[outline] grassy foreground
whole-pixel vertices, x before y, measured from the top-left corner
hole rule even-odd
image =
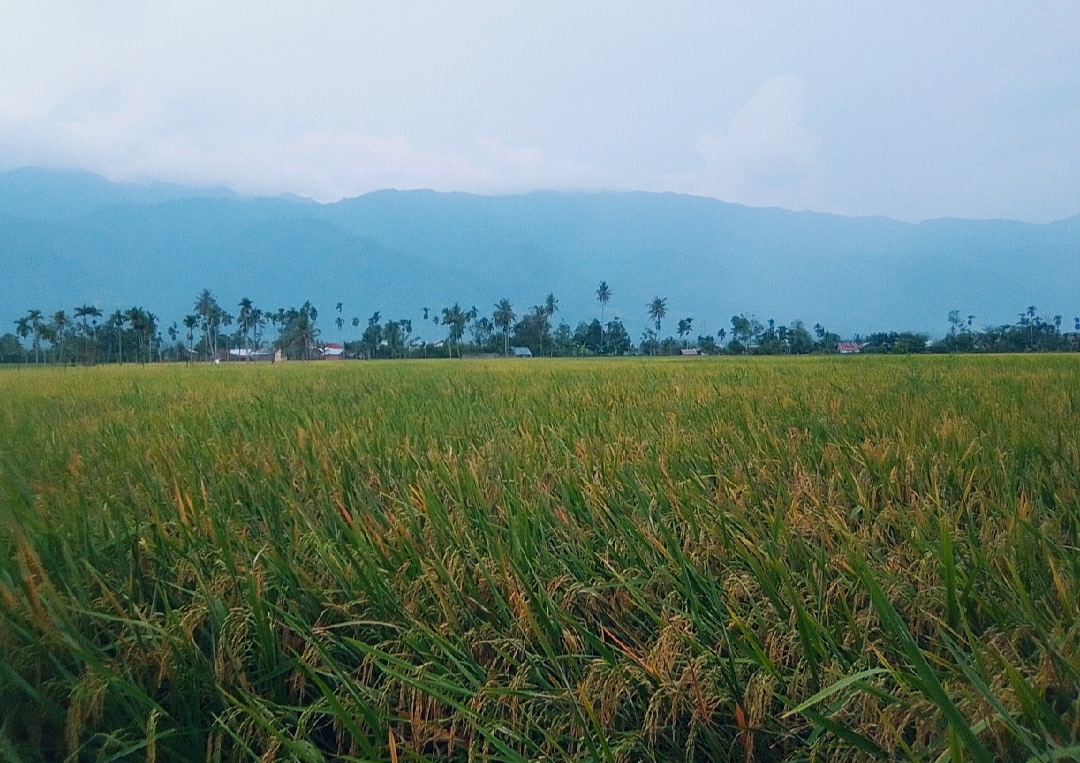
[[[55,369],[0,371],[0,760],[594,760],[1063,760],[1080,753],[1080,357],[1044,356],[295,364],[254,366]]]

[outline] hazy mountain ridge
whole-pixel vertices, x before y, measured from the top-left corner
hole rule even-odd
[[[1080,314],[1080,215],[1045,225],[996,220],[939,219],[913,224],[878,217],[860,218],[736,205],[701,197],[638,192],[597,194],[540,192],[511,196],[485,196],[427,191],[380,191],[327,205],[282,198],[244,198],[224,189],[120,185],[86,173],[20,170],[0,175],[0,319],[10,321],[32,306],[49,311],[89,302],[108,310],[142,304],[170,322],[188,313],[197,290],[208,285],[227,306],[246,296],[271,309],[312,300],[327,317],[336,302],[344,302],[346,319],[380,310],[384,316],[420,318],[420,306],[439,308],[457,300],[488,314],[494,301],[507,295],[521,314],[551,291],[560,299],[561,316],[573,323],[598,314],[593,291],[605,279],[615,294],[606,314],[621,316],[636,335],[645,326],[645,303],[655,295],[668,297],[669,321],[693,315],[696,330],[717,331],[733,313],[754,313],[761,319],[822,321],[844,332],[906,327],[941,332],[949,309],[976,315],[978,324],[1005,322],[1030,303],[1047,313]]]

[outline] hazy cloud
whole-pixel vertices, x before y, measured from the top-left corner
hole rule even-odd
[[[73,166],[88,169],[114,180],[162,180],[204,185],[226,185],[244,193],[263,194],[295,193],[326,201],[385,188],[504,193],[546,188],[569,190],[594,188],[599,183],[596,171],[572,161],[548,159],[539,149],[512,149],[493,139],[478,139],[468,152],[437,152],[414,145],[406,136],[379,138],[356,131],[306,129],[289,134],[238,134],[234,132],[180,129],[150,125],[134,110],[85,114],[75,119],[0,120],[0,145],[4,146],[2,160],[6,165]]]
[[[219,183],[250,192],[292,191],[327,199],[390,185],[495,193],[544,188],[671,189],[745,202],[916,220],[938,215],[1003,216],[1042,221],[1080,213],[1080,1],[1052,0],[1030,5],[991,0],[981,5],[920,0],[902,4],[832,0],[809,4],[770,0],[690,1],[674,11],[665,4],[582,0],[536,4],[488,0],[453,3],[252,0],[149,3],[132,0],[1,0],[0,5],[0,168],[29,164],[84,168],[112,177]]]
[[[723,132],[703,134],[694,144],[703,164],[698,172],[669,176],[666,183],[669,189],[701,194],[754,206],[778,206],[790,208],[806,208],[820,203],[822,164],[818,154],[820,142],[803,124],[806,97],[804,80],[799,76],[787,75],[769,79],[751,99],[737,111]]]

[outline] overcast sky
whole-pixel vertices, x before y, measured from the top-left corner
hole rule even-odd
[[[308,0],[289,2],[0,0],[0,169],[26,165],[84,168],[115,179],[226,185],[246,193],[296,193],[327,201],[385,187],[504,193],[540,189],[672,190],[750,204],[918,220],[939,216],[1000,217],[1043,222],[1080,213],[1080,0],[1028,2],[685,2],[379,2]]]

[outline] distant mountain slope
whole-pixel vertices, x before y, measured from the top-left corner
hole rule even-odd
[[[573,323],[598,313],[593,291],[605,279],[615,294],[607,314],[621,316],[636,335],[645,325],[645,303],[656,295],[668,297],[669,321],[694,316],[696,330],[717,331],[738,311],[786,322],[799,317],[847,332],[906,327],[941,332],[949,309],[976,315],[978,324],[1008,321],[1030,303],[1047,313],[1080,314],[1080,216],[1043,226],[1006,221],[936,220],[914,225],[881,218],[856,218],[745,207],[700,197],[643,193],[566,194],[549,192],[497,197],[415,191],[382,191],[327,205],[280,199],[244,199],[223,189],[117,185],[89,174],[22,170],[0,175],[0,319],[7,324],[31,306],[50,311],[91,301],[107,310],[141,304],[174,321],[190,310],[196,291],[209,285],[228,306],[247,296],[268,309],[313,300],[327,317],[336,302],[345,302],[346,319],[379,310],[386,316],[419,318],[421,305],[439,308],[457,300],[489,314],[494,301],[507,295],[521,313],[553,291],[560,300],[561,316]]]
[[[240,198],[235,192],[223,187],[193,188],[168,184],[151,184],[145,185],[113,183],[92,173],[34,168],[23,168],[0,174],[0,214],[45,219],[63,219],[104,206],[128,203],[151,203],[186,198]]]

